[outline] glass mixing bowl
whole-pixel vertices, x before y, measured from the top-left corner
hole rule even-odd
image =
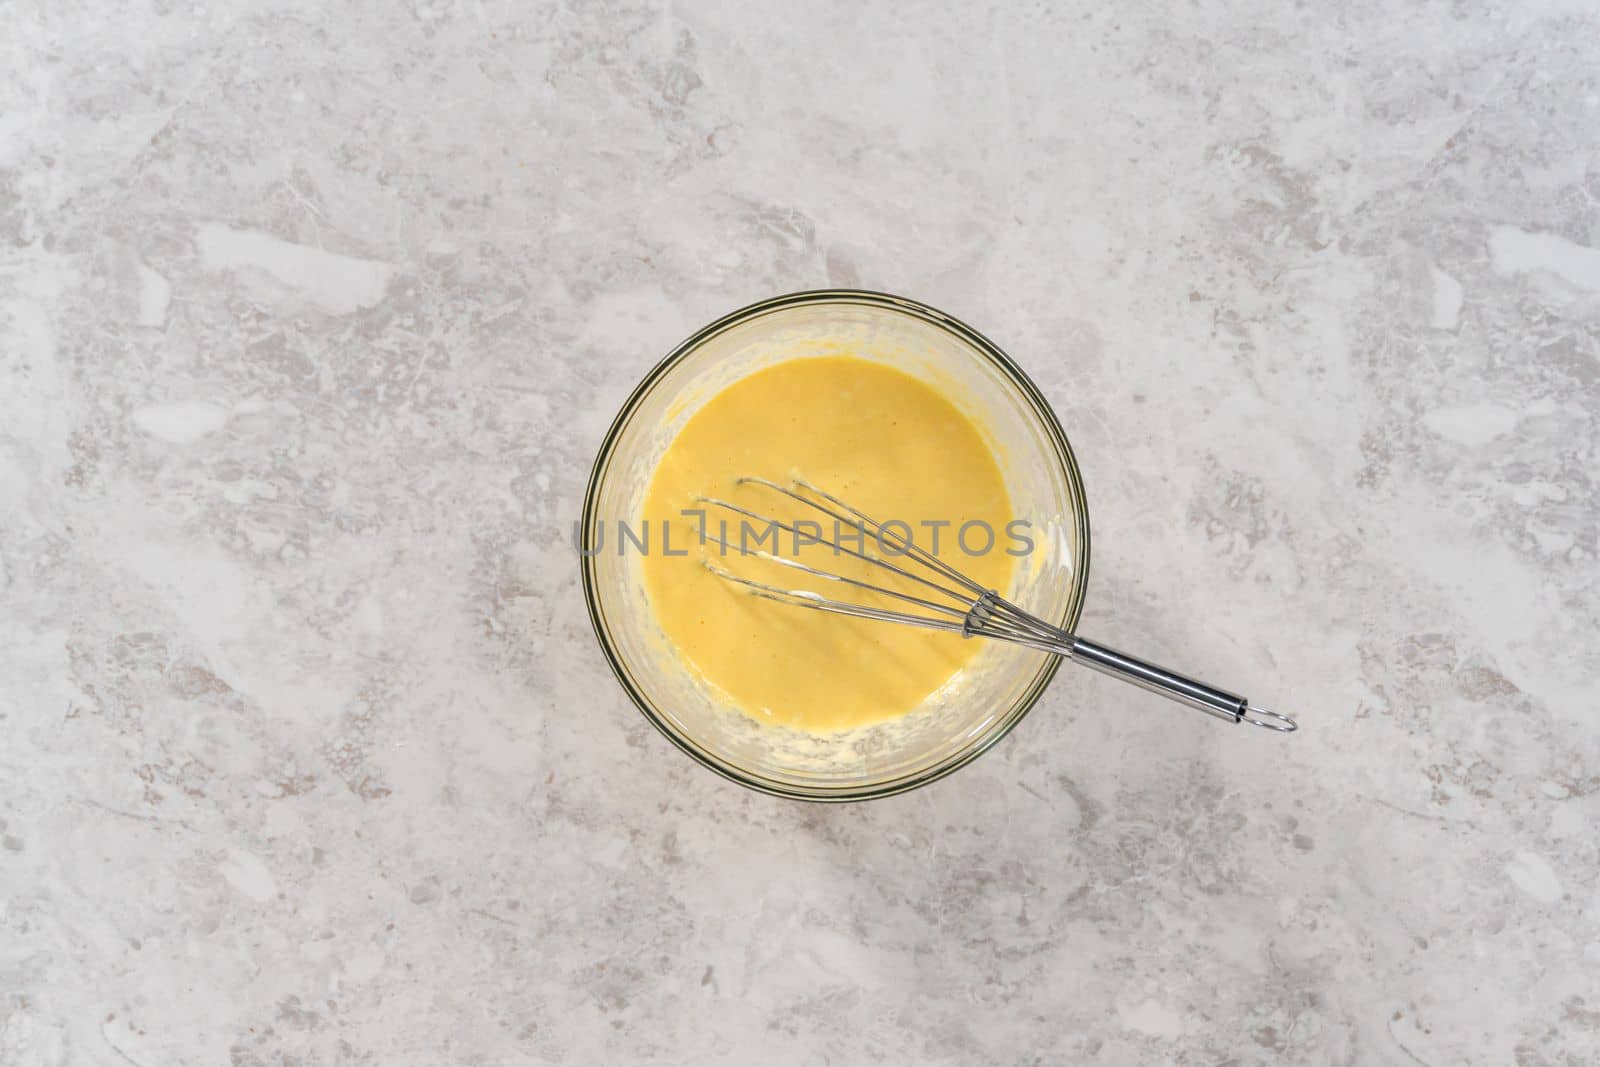
[[[648,374],[625,403],[600,447],[586,493],[580,532],[584,594],[599,642],[621,685],[648,720],[683,751],[720,774],[760,792],[812,801],[850,801],[885,796],[923,785],[956,770],[994,745],[1026,715],[1056,673],[1060,659],[991,640],[951,682],[905,717],[843,733],[815,736],[758,722],[724,703],[670,649],[646,600],[638,551],[622,551],[616,523],[637,523],[654,466],[684,423],[722,387],[762,367],[792,358],[843,354],[883,362],[930,383],[963,409],[980,429],[1001,468],[1016,516],[1031,523],[1035,550],[1018,559],[1012,587],[1001,592],[1023,608],[1070,631],[1077,625],[1085,593],[1089,560],[1089,527],[1084,491],[1070,445],[1044,397],[1017,365],[995,345],[957,319],[913,300],[868,291],[823,290],[776,297],[726,315],[685,340]],[[908,476],[937,477],[938,471],[915,471]]]

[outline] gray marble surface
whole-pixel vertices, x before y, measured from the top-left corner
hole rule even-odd
[[[0,1062],[8,1065],[690,1063],[1592,1064],[1600,1060],[1600,741],[1595,485],[1600,378],[1600,17],[1590,3],[873,5],[166,2],[13,3],[0,6],[0,931]],[[1224,726],[1071,669],[998,750],[935,787],[874,804],[820,809],[753,795],[700,770],[654,734],[611,681],[588,626],[568,537],[594,448],[634,381],[683,334],[724,311],[776,292],[834,284],[902,291],[958,313],[1012,351],[1056,404],[1086,470],[1097,550],[1085,631],[1198,670],[1298,713],[1306,728],[1290,741]]]

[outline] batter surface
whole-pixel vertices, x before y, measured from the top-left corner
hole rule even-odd
[[[782,483],[799,476],[878,520],[910,523],[918,546],[934,551],[932,521],[949,523],[938,530],[937,554],[988,587],[1006,591],[1014,568],[1004,530],[1013,517],[999,467],[975,426],[940,392],[902,372],[858,358],[829,357],[791,360],[765,368],[725,388],[690,419],[663,456],[647,491],[644,514],[653,537],[642,563],[647,595],[663,632],[682,658],[735,705],[756,719],[821,734],[903,716],[946,682],[980,650],[980,642],[946,633],[825,613],[763,599],[711,572],[706,561],[755,580],[908,611],[906,605],[867,595],[699,540],[702,519],[681,514],[684,509],[705,510],[705,528],[714,536],[725,518],[727,540],[740,544],[740,517],[698,501],[698,496],[718,497],[780,520],[815,519],[832,538],[833,521],[764,487],[735,484],[740,476],[758,476]],[[885,584],[885,571],[818,545],[795,547],[792,535],[779,531],[781,553],[818,567]],[[983,527],[969,527],[968,553],[958,545],[958,530],[976,520],[994,532],[994,546],[985,553]],[[669,522],[671,551],[688,550],[684,557],[663,554],[659,533]],[[771,533],[751,522],[752,534]],[[760,547],[773,550],[770,536]]]

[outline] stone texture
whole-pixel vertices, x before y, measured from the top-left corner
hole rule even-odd
[[[1036,5],[303,3],[129,4],[21,1],[0,33],[0,1020],[4,1064],[1043,1063],[1591,1064],[1600,1059],[1600,665],[1595,475],[1600,403],[1600,18],[1590,3]],[[592,455],[615,409],[650,364],[693,327],[760,296],[833,283],[905,292],[957,313],[1011,350],[1059,407],[1089,485],[1097,555],[1084,631],[1245,690],[1303,719],[1292,740],[1224,726],[1072,669],[999,749],[936,787],[864,807],[816,808],[750,795],[695,767],[651,731],[613,685],[589,631],[568,539]]]

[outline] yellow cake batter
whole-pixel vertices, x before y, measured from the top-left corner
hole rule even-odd
[[[882,522],[899,519],[912,525],[917,545],[932,551],[932,531],[923,521],[948,521],[939,531],[938,555],[986,586],[1007,591],[1015,560],[1005,552],[1010,503],[997,463],[975,426],[944,395],[901,371],[853,357],[795,359],[765,368],[725,388],[690,419],[667,450],[647,490],[643,517],[651,528],[671,522],[671,557],[656,537],[642,561],[647,595],[665,636],[688,664],[740,709],[757,719],[822,734],[902,716],[943,685],[979,651],[980,641],[886,622],[854,619],[763,599],[713,573],[705,563],[786,588],[808,588],[831,597],[915,611],[761,560],[699,543],[700,518],[682,516],[683,509],[705,509],[708,532],[717,534],[719,519],[729,519],[728,540],[739,544],[739,517],[697,501],[700,496],[718,497],[781,520],[813,519],[832,537],[832,521],[764,487],[735,484],[744,475],[785,483],[799,476]],[[780,553],[828,570],[884,584],[885,571],[820,546],[803,546],[796,558],[792,536],[784,533]],[[969,520],[980,520],[996,533],[993,550],[970,556],[957,545],[958,529]],[[975,527],[967,547],[981,549],[985,538]]]

